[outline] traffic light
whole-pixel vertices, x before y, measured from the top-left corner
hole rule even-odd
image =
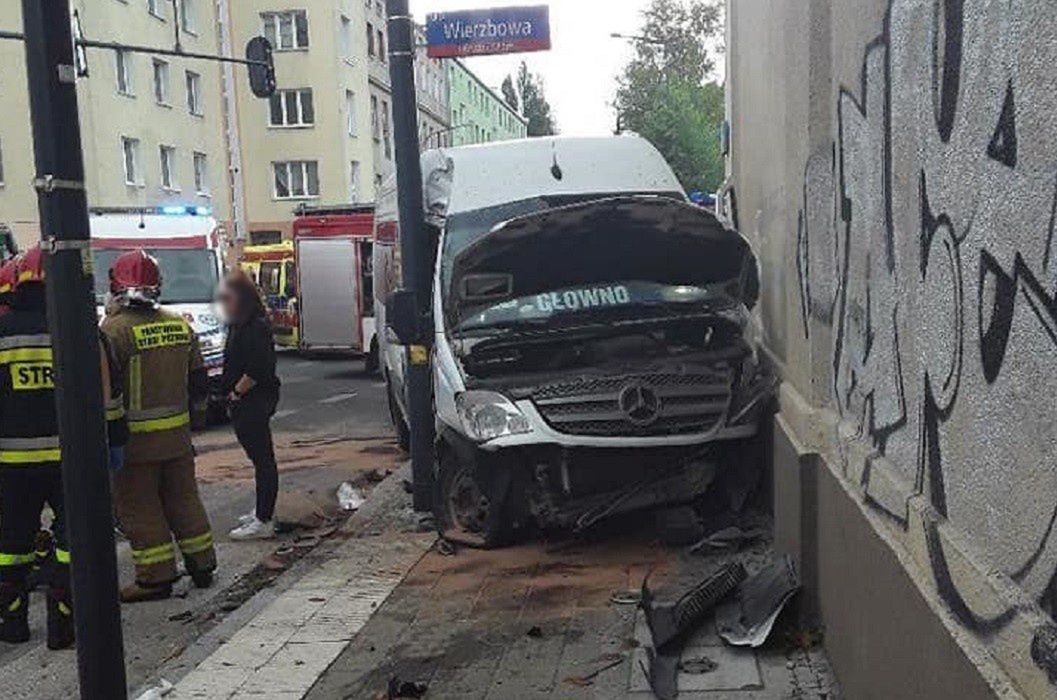
[[[246,58],[249,63],[248,70],[251,89],[255,96],[259,98],[269,98],[274,94],[277,86],[272,47],[270,43],[266,38],[258,36],[249,41],[246,48]]]

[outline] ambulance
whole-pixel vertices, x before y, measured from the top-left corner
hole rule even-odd
[[[192,206],[163,206],[148,208],[97,208],[90,211],[90,225],[97,307],[100,319],[105,315],[109,301],[109,270],[114,260],[124,252],[141,248],[158,260],[163,280],[161,303],[169,310],[182,316],[197,334],[210,382],[210,395],[207,407],[194,407],[193,417],[200,426],[207,419],[223,418],[226,398],[220,385],[226,332],[217,301],[218,286],[224,275],[224,252],[227,242],[225,229],[208,208]]]

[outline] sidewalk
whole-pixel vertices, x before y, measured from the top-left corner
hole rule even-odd
[[[317,700],[386,698],[391,680],[423,684],[426,698],[652,698],[642,670],[649,635],[634,605],[612,603],[613,593],[638,589],[646,572],[651,571],[651,587],[662,597],[677,595],[723,563],[729,555],[704,556],[658,545],[651,534],[617,535],[591,542],[531,543],[491,553],[462,548],[447,557],[430,548],[435,536],[418,532],[396,473],[346,526],[346,540],[321,556],[319,564],[207,655],[177,685],[171,698],[305,698]],[[840,698],[823,650],[800,643],[811,636],[776,627],[768,645],[757,651],[727,647],[706,622],[684,649],[679,698]],[[769,555],[768,543],[762,542],[739,555],[750,569]]]

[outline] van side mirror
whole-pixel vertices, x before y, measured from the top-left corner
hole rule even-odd
[[[420,338],[420,327],[416,298],[413,290],[399,289],[392,294],[386,304],[386,324],[396,337],[401,345],[410,345],[416,343]]]

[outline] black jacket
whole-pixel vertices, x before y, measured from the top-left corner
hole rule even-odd
[[[243,374],[254,380],[257,384],[246,394],[245,399],[263,399],[278,400],[280,381],[276,373],[276,357],[273,334],[269,323],[265,318],[258,316],[242,324],[234,324],[229,327],[224,354],[223,386],[226,393],[231,392]]]

